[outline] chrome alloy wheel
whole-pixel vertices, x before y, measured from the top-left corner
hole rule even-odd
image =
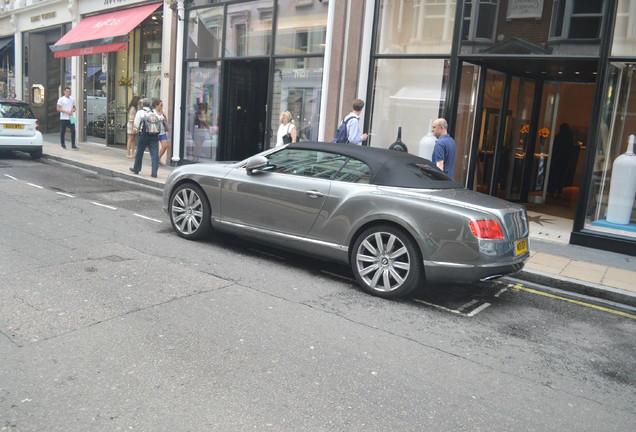
[[[376,231],[364,238],[355,252],[355,263],[357,272],[365,285],[372,290],[383,292],[389,292],[399,289],[406,281],[411,270],[411,257],[407,247],[401,239],[395,233]]]
[[[204,215],[203,203],[200,197],[196,191],[190,188],[184,188],[176,192],[172,198],[171,213],[171,217],[174,227],[181,233],[187,236],[194,235],[201,225]]]

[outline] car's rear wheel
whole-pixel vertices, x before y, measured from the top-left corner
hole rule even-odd
[[[413,292],[422,282],[424,278],[424,268],[420,253],[416,243],[409,234],[398,228],[386,225],[380,225],[365,230],[354,242],[351,264],[354,275],[364,290],[373,295],[385,298],[396,298],[405,296]]]
[[[42,149],[38,149],[38,150],[31,151],[30,154],[31,159],[35,160],[40,159],[43,153]]]
[[[169,212],[172,225],[178,235],[184,238],[193,240],[202,238],[209,235],[212,229],[210,217],[211,217],[211,209],[210,204],[202,189],[198,185],[191,183],[180,184],[171,194]]]

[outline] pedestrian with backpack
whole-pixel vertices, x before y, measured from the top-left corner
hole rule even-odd
[[[141,108],[137,113],[133,124],[138,131],[138,138],[137,142],[134,166],[129,169],[136,175],[141,171],[143,158],[146,147],[148,147],[151,159],[151,177],[156,178],[159,164],[158,150],[159,146],[159,137],[161,129],[159,117],[155,111],[150,109],[151,99],[145,98],[141,100]]]
[[[360,99],[354,99],[352,106],[352,112],[345,116],[337,130],[334,138],[331,142],[336,143],[347,143],[361,145],[363,141],[367,140],[369,134],[360,134],[360,128],[359,123],[360,115],[364,106],[364,102]]]

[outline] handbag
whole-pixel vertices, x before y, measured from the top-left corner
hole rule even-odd
[[[76,121],[75,117],[71,116],[69,119],[70,124],[73,125],[77,122]]]
[[[288,124],[288,133],[282,137],[283,143],[284,144],[288,144],[292,142],[292,139],[289,133],[289,129],[290,127]]]

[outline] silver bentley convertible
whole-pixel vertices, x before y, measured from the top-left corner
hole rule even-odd
[[[319,258],[349,264],[362,289],[374,295],[387,298],[404,296],[427,283],[454,282],[470,282],[494,278],[520,270],[528,257],[528,225],[525,207],[472,191],[446,177],[428,160],[406,153],[355,145],[303,142],[268,150],[238,163],[222,162],[182,166],[174,170],[167,179],[163,195],[163,207],[178,235],[187,239],[200,239],[214,231],[225,232]]]

